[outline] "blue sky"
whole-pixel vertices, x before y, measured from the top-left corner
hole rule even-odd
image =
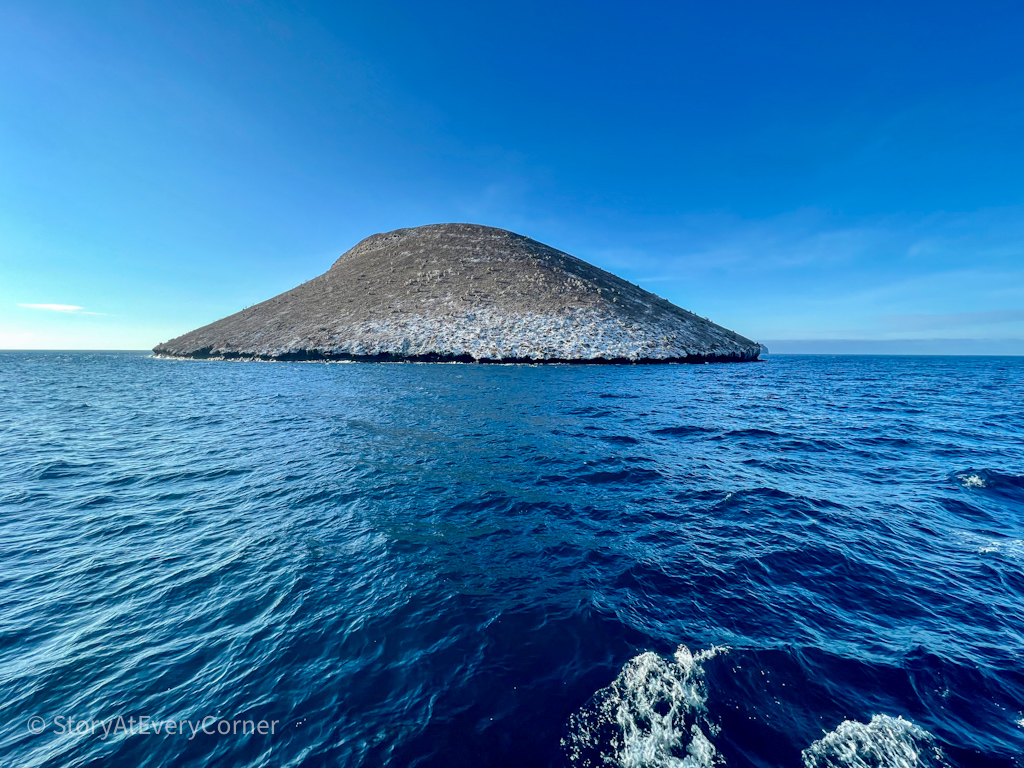
[[[175,3],[9,2],[0,5],[0,348],[145,348],[281,292],[324,271],[338,255],[372,232],[446,221],[467,221],[513,229],[585,259],[780,351],[863,349],[1024,353],[1024,16],[1022,3],[518,3],[514,4],[181,2]]]

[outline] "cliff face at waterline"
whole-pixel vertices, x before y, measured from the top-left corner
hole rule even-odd
[[[436,224],[370,236],[342,255],[326,273],[282,294],[156,346],[157,356],[224,359],[641,363],[666,362],[752,361],[761,353],[760,345],[679,307],[590,264],[531,239],[504,230],[469,224]]]

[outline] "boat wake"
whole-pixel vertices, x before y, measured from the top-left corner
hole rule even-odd
[[[940,768],[948,764],[929,733],[913,723],[900,717],[877,714],[867,723],[847,720],[802,752],[804,768]]]
[[[716,647],[693,654],[685,645],[680,645],[671,660],[652,652],[644,653],[628,661],[611,685],[595,694],[590,703],[570,718],[569,734],[561,741],[570,763],[575,766],[598,766],[615,765],[628,768],[710,768],[721,760],[710,738],[719,731],[707,718],[703,662],[729,649]]]
[[[671,660],[649,651],[630,659],[610,686],[597,692],[587,705],[570,718],[568,732],[561,743],[570,765],[579,767],[616,766],[623,768],[712,768],[725,762],[711,739],[720,735],[720,728],[708,718],[704,662],[730,649],[716,647],[694,653],[681,644]],[[949,764],[930,733],[903,717],[876,713],[868,723],[847,720],[802,751],[803,768],[946,768]]]

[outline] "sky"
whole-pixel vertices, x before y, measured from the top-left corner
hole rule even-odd
[[[295,286],[325,271],[342,252],[372,233],[439,222],[471,222],[511,229],[589,261],[780,352],[920,352],[932,354],[1024,354],[1024,5],[1019,2],[569,2],[463,3],[347,2],[0,2],[0,349],[145,349]]]

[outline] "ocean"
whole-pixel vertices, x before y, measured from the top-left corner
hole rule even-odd
[[[1024,766],[1024,358],[776,356],[752,365],[528,366],[199,362],[156,359],[144,353],[6,352],[0,359],[0,761],[12,766],[445,766],[807,767]]]

